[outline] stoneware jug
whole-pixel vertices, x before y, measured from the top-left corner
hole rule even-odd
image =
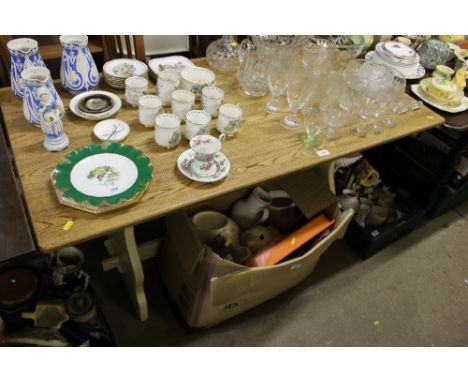
[[[217,237],[221,233],[234,244],[238,244],[240,231],[236,223],[231,219],[222,213],[215,211],[201,211],[192,216],[192,222],[194,225],[201,242],[205,244]]]
[[[233,206],[231,212],[231,217],[241,228],[245,228],[265,222],[269,216],[269,211],[268,207],[271,203],[272,199],[269,193],[260,187],[255,187],[247,199],[243,199],[236,202]]]
[[[23,100],[23,112],[27,121],[37,126],[41,127],[41,116],[47,106],[57,109],[61,118],[64,113],[64,105],[53,84],[50,75],[50,71],[44,67],[33,67],[24,70],[21,75],[22,79],[25,84],[25,90]]]
[[[39,53],[37,41],[29,38],[20,38],[18,39],[11,40],[6,44],[11,57],[11,66],[10,77],[12,90],[15,95],[16,96],[22,99],[24,95],[25,85],[21,77],[22,70],[32,67],[46,67]]]
[[[51,152],[55,152],[64,150],[68,146],[70,142],[68,136],[65,134],[62,121],[60,116],[60,112],[58,108],[51,105],[47,105],[43,110],[43,112],[41,115],[41,128],[45,135],[43,145],[46,150]]]
[[[61,35],[60,40],[63,49],[62,54],[61,71],[60,75],[62,87],[72,94],[76,94],[94,89],[97,87],[99,80],[98,70],[88,47],[88,37],[85,35]]]

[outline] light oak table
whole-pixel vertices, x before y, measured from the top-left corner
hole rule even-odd
[[[100,89],[112,91],[122,97],[123,107],[113,118],[122,119],[130,125],[131,133],[124,143],[135,146],[147,155],[152,162],[154,179],[140,201],[136,204],[100,215],[85,212],[62,205],[58,202],[49,177],[52,171],[64,155],[91,143],[98,143],[92,132],[95,122],[81,119],[73,115],[67,107],[72,96],[61,89],[59,82],[54,83],[66,107],[63,123],[72,144],[61,153],[49,153],[42,146],[43,134],[40,129],[26,122],[22,112],[22,102],[13,96],[10,88],[0,89],[0,105],[5,125],[10,141],[38,247],[45,253],[105,235],[114,236],[108,247],[117,257],[114,262],[106,266],[118,265],[124,272],[126,282],[141,320],[147,319],[146,300],[143,289],[143,275],[140,256],[146,257],[154,248],[147,248],[139,255],[133,232],[133,226],[236,190],[250,187],[262,182],[307,169],[349,154],[383,144],[444,123],[443,118],[424,106],[418,110],[395,116],[398,126],[379,135],[371,134],[364,138],[355,137],[346,127],[342,138],[334,141],[325,140],[323,146],[329,151],[329,155],[319,157],[315,150],[305,148],[298,140],[297,133],[284,129],[279,122],[283,114],[273,115],[263,112],[262,105],[269,97],[254,98],[244,95],[239,88],[236,73],[223,74],[215,71],[217,85],[225,91],[225,103],[239,103],[244,111],[244,118],[239,136],[224,143],[222,150],[231,161],[231,171],[224,180],[213,184],[202,184],[190,181],[178,172],[176,163],[178,156],[188,148],[188,143],[184,138],[179,146],[171,151],[155,145],[152,129],[147,129],[138,122],[138,111],[123,101],[123,91],[109,88],[102,82]],[[205,59],[196,59],[196,65],[209,67]],[[64,230],[64,225],[69,221],[73,221],[73,226],[68,230]],[[212,122],[212,134],[217,135],[215,118]],[[154,82],[150,87],[150,92],[154,93]]]

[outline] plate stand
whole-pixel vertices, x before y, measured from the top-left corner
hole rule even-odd
[[[131,300],[140,321],[146,321],[148,318],[148,310],[147,301],[144,289],[144,276],[142,262],[143,261],[156,256],[161,239],[156,239],[142,244],[138,246],[135,239],[134,231],[134,227],[131,226],[111,234],[105,242],[106,249],[111,258],[107,259],[102,262],[103,270],[106,271],[117,268],[122,275],[128,291]]]

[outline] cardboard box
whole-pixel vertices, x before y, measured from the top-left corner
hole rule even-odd
[[[273,182],[262,184],[265,189],[270,190],[282,188],[287,191],[306,217],[310,218],[321,212],[331,219],[335,219],[336,223],[331,233],[324,239],[303,255],[273,266],[250,268],[221,258],[208,247],[200,242],[189,218],[195,212],[206,209],[212,209],[227,213],[235,201],[249,194],[250,189],[232,193],[187,211],[181,211],[167,217],[168,240],[161,256],[160,271],[168,291],[188,325],[192,327],[209,327],[234,316],[276,296],[301,282],[311,274],[320,257],[335,240],[343,237],[353,212],[349,211],[340,214],[336,199],[329,189],[327,176],[321,176],[319,170],[312,170],[288,176]]]

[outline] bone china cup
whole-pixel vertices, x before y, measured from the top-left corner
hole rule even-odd
[[[185,90],[176,90],[172,92],[171,99],[172,113],[176,115],[184,122],[186,118],[186,114],[190,111],[193,106],[195,102],[195,96],[192,92]]]
[[[181,89],[188,90],[195,94],[198,100],[201,96],[203,87],[212,86],[215,80],[215,74],[210,70],[205,68],[199,67],[187,67],[182,70],[180,77],[181,81],[180,83]]]
[[[213,86],[209,86],[202,89],[202,95],[201,102],[202,100],[203,109],[209,113],[212,117],[216,117],[218,115],[218,111],[220,107],[223,102],[224,96],[224,92],[221,88]]]
[[[175,70],[170,69],[168,70],[161,71],[158,75],[157,83],[156,88],[157,95],[161,98],[164,106],[171,105],[171,96],[172,92],[178,88],[180,84],[180,80],[179,73]]]
[[[232,104],[224,104],[219,108],[219,112],[217,124],[217,129],[220,133],[224,133],[227,136],[232,136],[237,134],[239,130],[242,117],[242,109],[238,105]]]
[[[194,160],[192,168],[196,175],[202,177],[210,176],[216,172],[216,167],[214,164],[215,156],[221,149],[224,136],[221,137],[221,140],[209,135],[197,135],[190,140],[190,146],[194,153]]]
[[[201,110],[192,110],[187,113],[186,117],[185,136],[188,140],[192,139],[195,135],[203,135],[207,134],[210,127],[211,115],[205,111]]]
[[[146,127],[154,127],[155,121],[156,116],[162,111],[162,102],[160,97],[153,95],[147,95],[140,97],[139,102],[139,114],[138,112],[139,122]]]
[[[130,105],[135,107],[138,106],[139,98],[147,94],[148,90],[148,80],[142,77],[136,76],[126,78],[125,83],[125,99]]]
[[[179,117],[173,114],[168,114],[164,113],[156,116],[155,121],[155,129],[154,133],[155,141],[159,146],[170,149],[175,147],[179,144],[181,136],[180,135],[180,124],[181,122]]]

